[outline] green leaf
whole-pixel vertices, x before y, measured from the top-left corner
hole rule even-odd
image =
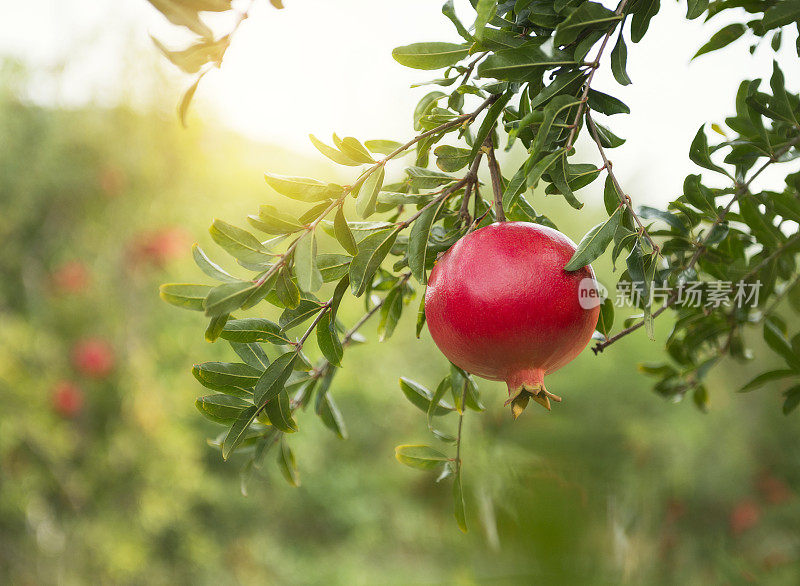
[[[309,134],[309,138],[314,146],[324,155],[336,163],[347,166],[357,166],[361,164],[360,162],[351,158],[339,150],[324,143],[318,139],[313,134]]]
[[[621,29],[620,33],[611,54],[611,67],[614,78],[619,84],[624,86],[632,83],[626,71],[627,57],[627,49]]]
[[[269,359],[260,345],[256,343],[244,343],[230,342],[231,346],[236,353],[245,363],[261,372],[269,365]]]
[[[334,432],[338,437],[344,440],[348,438],[348,434],[343,417],[330,394],[326,393],[322,396],[318,413],[324,425]]]
[[[796,371],[784,369],[779,369],[765,372],[758,375],[737,391],[743,393],[752,391],[770,382],[786,378],[799,376]]]
[[[368,140],[363,143],[371,152],[379,154],[388,155],[392,153],[402,146],[399,142],[388,140]]]
[[[402,284],[395,287],[388,293],[380,310],[380,319],[378,327],[379,341],[384,341],[391,336],[401,316],[403,308],[403,299],[402,290],[404,286]]]
[[[413,224],[409,235],[408,246],[408,263],[413,275],[421,284],[427,284],[427,275],[426,268],[429,260],[428,247],[431,231],[436,220],[447,200],[444,198],[437,204],[432,205],[423,210],[421,214]]]
[[[446,0],[442,8],[442,12],[453,24],[456,27],[458,34],[468,42],[472,42],[473,41],[472,37],[456,15],[453,0]]]
[[[298,429],[297,425],[292,416],[290,399],[285,389],[281,389],[278,395],[269,401],[264,405],[263,412],[267,417],[273,427],[285,433],[295,433]]]
[[[637,43],[643,38],[649,26],[651,20],[658,12],[660,8],[660,0],[641,0],[635,4],[631,25],[631,38],[632,42]]]
[[[237,282],[240,280],[230,274],[215,263],[207,256],[196,242],[192,247],[193,258],[198,267],[208,276],[214,279],[225,282]]]
[[[432,419],[435,415],[435,412],[442,401],[447,391],[451,389],[451,383],[449,375],[441,381],[431,399],[428,403],[428,407],[426,412],[428,428],[432,431],[434,431]]]
[[[213,422],[230,425],[238,418],[244,410],[252,407],[252,404],[240,398],[221,394],[199,397],[195,403],[196,408],[207,418]]]
[[[275,288],[278,299],[283,306],[289,308],[295,308],[299,305],[300,299],[300,292],[297,286],[292,279],[288,270],[284,267],[278,274]]]
[[[284,330],[288,330],[301,324],[309,319],[318,313],[322,306],[320,302],[312,299],[301,298],[298,306],[294,308],[288,308],[284,310],[279,319],[279,325]]]
[[[269,251],[254,235],[249,232],[218,219],[215,219],[209,230],[213,240],[235,258],[246,263],[262,263],[270,260],[272,256]]]
[[[371,283],[375,273],[391,249],[397,236],[397,229],[379,231],[371,234],[360,242],[358,254],[352,260],[349,268],[351,291],[357,297],[361,296],[366,290],[367,286]]]
[[[416,329],[416,338],[419,339],[423,328],[425,324],[426,320],[425,311],[425,297],[424,293],[421,297],[419,305],[417,314]]]
[[[588,104],[590,108],[603,114],[610,116],[616,114],[629,114],[630,110],[628,106],[618,99],[614,97],[590,88],[588,96]]]
[[[334,222],[334,231],[336,239],[346,252],[352,255],[357,254],[358,248],[343,211],[343,208],[340,206],[336,214]]]
[[[352,257],[346,255],[334,254],[319,254],[317,258],[317,264],[323,277],[325,283],[338,280],[348,273]]]
[[[207,342],[212,342],[212,343],[218,339],[229,317],[228,312],[223,314],[212,317],[206,330],[204,335]]]
[[[534,44],[527,44],[517,48],[497,50],[481,62],[477,68],[478,74],[481,78],[494,78],[499,80],[518,81],[525,81],[542,73],[544,68],[551,68],[563,65],[576,65],[577,63],[571,55],[559,50],[555,50],[546,52]],[[542,36],[542,41],[546,40]]]
[[[343,356],[343,352],[342,345],[337,333],[335,323],[331,318],[331,314],[328,310],[318,323],[316,330],[318,346],[324,357],[332,364],[338,367],[341,366],[341,360]]]
[[[607,338],[608,338],[612,329],[615,315],[614,304],[613,300],[610,298],[605,298],[600,306],[600,312],[596,328],[600,332]]]
[[[315,202],[340,197],[343,193],[343,188],[338,185],[330,183],[324,183],[315,179],[300,177],[295,177],[266,173],[265,178],[269,186],[279,193],[293,199],[306,202]]]
[[[729,176],[726,170],[711,161],[707,138],[704,132],[704,127],[701,126],[691,144],[689,154],[690,159],[696,164],[701,167],[721,173]]]
[[[783,414],[787,415],[797,408],[798,405],[800,405],[800,385],[796,385],[788,390],[784,393],[785,399],[782,409]]]
[[[520,194],[525,190],[526,186],[527,171],[526,170],[525,165],[520,167],[512,178],[507,184],[503,193],[502,200],[503,209],[507,210],[511,209],[518,199]]]
[[[768,319],[764,322],[763,335],[765,340],[770,348],[782,357],[791,368],[800,371],[800,356],[795,354],[790,343],[779,328],[772,319]]]
[[[703,14],[707,9],[709,5],[709,0],[687,0],[687,18],[691,20],[697,18]]]
[[[605,28],[612,23],[614,23],[622,18],[613,11],[606,8],[598,3],[589,1],[582,3],[573,11],[557,26],[554,41],[556,45],[561,46],[574,42],[587,29]]]
[[[253,290],[241,306],[241,310],[247,310],[259,303],[263,299],[271,292],[278,278],[278,271],[273,271],[269,274],[265,273],[256,280],[254,289]]]
[[[412,187],[422,189],[431,189],[457,181],[456,177],[437,171],[414,166],[405,169]]]
[[[277,457],[278,464],[282,474],[288,483],[295,487],[299,487],[300,485],[299,471],[298,471],[294,455],[286,442],[282,440],[280,443],[280,448]]]
[[[339,140],[335,133],[334,136],[334,140],[337,145],[347,156],[360,163],[365,164],[371,164],[376,162],[364,145],[354,137],[346,137],[343,139]]]
[[[579,104],[579,102],[572,96],[564,95],[560,95],[553,98],[544,108],[544,117],[541,124],[538,129],[530,150],[531,154],[539,154],[547,143],[547,139],[556,118],[561,112]]]
[[[567,176],[567,156],[565,153],[561,161],[560,160],[550,177],[552,181],[552,185],[562,194],[569,205],[576,209],[581,209],[585,205],[576,198],[569,184]]]
[[[477,16],[474,25],[474,35],[478,42],[482,40],[485,27],[494,17],[497,11],[498,0],[478,0],[476,7]]]
[[[271,321],[263,318],[246,318],[230,320],[226,323],[221,335],[222,338],[233,342],[243,343],[260,342],[267,342],[273,344],[287,344],[289,341],[284,333],[278,325]]]
[[[285,384],[292,372],[293,365],[297,355],[296,351],[292,350],[277,357],[266,369],[260,376],[254,386],[254,402],[256,406],[262,406],[267,402],[275,398],[283,389]]]
[[[510,91],[504,94],[493,103],[489,108],[476,134],[470,154],[470,161],[474,160],[485,141],[503,110],[513,95]]]
[[[664,222],[681,234],[686,235],[689,233],[687,228],[677,215],[648,206],[640,206],[639,211],[639,216],[646,219],[658,219]]]
[[[560,149],[544,156],[532,166],[527,176],[526,181],[527,188],[531,189],[535,188],[544,172],[565,152],[564,149]]]
[[[255,284],[248,282],[239,282],[235,283],[226,283],[213,288],[209,293],[204,302],[205,314],[210,317],[231,313],[242,306],[242,305],[250,296],[256,288]]]
[[[459,528],[463,533],[467,532],[466,516],[460,465],[458,467],[454,479],[453,491],[454,507],[454,515]]]
[[[431,407],[433,393],[422,385],[402,376],[399,381],[401,390],[410,402],[424,412],[427,413]],[[455,408],[444,401],[439,401],[432,410],[432,415],[437,416],[445,415]]]
[[[301,230],[303,226],[290,216],[279,211],[275,206],[269,205],[260,206],[258,215],[248,215],[248,220],[253,227],[265,233],[278,235],[283,234],[287,234]]]
[[[378,195],[383,184],[385,172],[383,166],[379,166],[376,170],[373,171],[365,180],[359,191],[356,203],[356,211],[361,217],[366,218],[374,213]]]
[[[245,437],[250,425],[256,417],[257,411],[257,407],[251,407],[242,411],[229,430],[223,442],[222,449],[222,453],[223,459],[227,460],[236,447],[242,442]]]
[[[301,290],[312,292],[316,291],[323,285],[323,277],[316,263],[317,253],[317,247],[316,234],[312,232],[313,233],[301,236],[294,251],[294,268],[297,278],[298,285]]]
[[[580,269],[589,264],[599,257],[606,249],[608,245],[613,239],[615,233],[620,222],[622,208],[618,207],[610,217],[604,222],[597,224],[582,238],[575,252],[563,270],[570,271],[575,271]]]
[[[204,300],[213,288],[212,286],[195,284],[172,283],[160,285],[159,294],[162,300],[178,307],[198,311],[204,311]]]
[[[747,31],[747,27],[743,24],[739,23],[734,23],[726,26],[713,35],[707,43],[700,48],[692,58],[692,60],[702,55],[722,48],[737,40]]]
[[[450,460],[445,454],[431,447],[424,445],[400,445],[395,448],[395,455],[398,461],[403,464],[410,467],[422,470],[432,470],[437,468]]]
[[[261,371],[245,363],[209,362],[195,364],[192,369],[193,376],[205,387],[225,393],[229,388],[234,387],[242,389],[253,388],[261,375]]]
[[[393,58],[400,64],[414,69],[431,70],[439,69],[453,65],[468,55],[470,45],[441,42],[423,42],[395,48],[392,52]]]
[[[470,150],[463,149],[448,145],[440,145],[434,150],[434,154],[437,158],[436,163],[437,167],[443,171],[449,173],[457,171],[467,166],[471,162],[470,158]]]
[[[767,30],[788,25],[800,21],[800,0],[781,0],[776,3],[765,12],[762,22],[764,29]]]

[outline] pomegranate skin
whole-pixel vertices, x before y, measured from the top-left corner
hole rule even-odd
[[[434,342],[449,360],[466,371],[489,380],[507,381],[512,412],[516,418],[532,398],[549,409],[551,400],[561,400],[544,388],[544,376],[559,369],[575,358],[589,342],[598,320],[600,305],[585,310],[579,303],[579,285],[583,279],[595,277],[590,265],[570,273],[563,269],[577,248],[570,239],[556,230],[536,224],[523,222],[501,222],[476,230],[460,240],[438,260],[431,271],[425,298],[426,321]]]

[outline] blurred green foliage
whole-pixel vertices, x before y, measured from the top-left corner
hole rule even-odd
[[[469,533],[463,536],[452,521],[450,495],[424,474],[397,465],[392,450],[399,442],[429,440],[423,416],[403,398],[396,379],[405,373],[431,388],[448,370],[427,336],[415,341],[413,318],[406,315],[390,342],[352,347],[332,390],[348,423],[350,438],[341,442],[310,413],[297,416],[304,433],[290,439],[300,467],[301,488],[288,487],[273,465],[254,477],[242,497],[236,470],[196,438],[215,436],[222,428],[197,417],[192,401],[205,392],[190,374],[190,359],[232,359],[227,345],[205,343],[197,333],[201,316],[175,311],[157,298],[168,265],[170,279],[197,280],[188,249],[193,239],[209,244],[207,208],[235,219],[274,200],[261,182],[264,168],[280,168],[291,174],[317,165],[283,150],[255,144],[207,126],[181,131],[173,119],[125,109],[48,110],[20,98],[23,73],[4,68],[0,112],[0,469],[0,584],[90,583],[311,584],[431,583],[658,584],[738,583],[795,584],[800,580],[797,488],[800,484],[800,431],[780,414],[778,393],[732,394],[752,372],[736,365],[711,380],[709,413],[658,398],[634,365],[659,354],[659,345],[631,335],[599,358],[587,353],[551,378],[551,388],[566,399],[553,413],[531,412],[514,424],[502,405],[504,389],[481,382],[487,412],[467,415],[463,454]],[[98,376],[75,362],[74,348],[85,339],[106,341],[114,363],[109,375]],[[84,405],[72,416],[60,414],[53,402],[54,389],[65,380],[81,389]],[[593,222],[586,212],[579,227],[561,202],[540,204],[573,237]],[[609,266],[598,265],[600,281],[611,282]],[[351,320],[361,311],[354,305],[343,309]],[[376,340],[375,323],[363,332]]]

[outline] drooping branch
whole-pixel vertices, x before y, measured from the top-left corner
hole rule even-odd
[[[604,167],[615,188],[615,190],[622,204],[625,205],[631,214],[639,229],[640,234],[646,238],[655,251],[660,251],[660,247],[655,242],[647,231],[638,215],[634,210],[631,198],[624,192],[618,180],[613,171],[613,164],[607,157],[599,136],[598,130],[588,109],[586,115],[587,126],[590,134],[597,147],[604,164]]]
[[[577,135],[577,131],[581,117],[588,101],[588,96],[593,78],[599,66],[599,62],[611,36],[616,29],[616,22],[604,36],[600,46],[593,62],[590,62],[591,70],[586,80],[581,98],[566,142],[565,149],[568,154]],[[615,13],[621,20],[623,11],[626,5],[628,0],[621,0],[616,8]]]
[[[800,144],[800,135],[798,135],[769,157],[767,161],[752,174],[748,180],[737,186],[731,199],[725,207],[717,216],[707,231],[705,236],[686,265],[682,270],[686,271],[692,269],[708,249],[708,243],[715,227],[722,223],[729,212],[742,195],[749,193],[749,188],[753,181],[767,168],[772,164],[776,162],[794,146]],[[640,328],[644,325],[644,321],[640,321],[622,330],[615,335],[602,342],[598,342],[592,349],[595,354],[602,352],[605,348]],[[674,290],[662,306],[652,314],[653,319],[661,314],[678,300],[678,291]],[[789,245],[787,240],[784,246]]]

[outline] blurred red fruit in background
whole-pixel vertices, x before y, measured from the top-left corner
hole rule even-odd
[[[756,487],[765,500],[770,504],[781,504],[791,499],[794,494],[786,482],[764,470],[759,476],[756,482]]]
[[[64,417],[70,418],[74,417],[80,413],[82,409],[84,401],[82,390],[74,383],[67,381],[59,381],[54,388],[51,397],[52,406],[58,414]]]
[[[64,263],[53,272],[51,276],[52,282],[56,292],[73,294],[82,292],[88,288],[91,276],[89,270],[83,262],[75,260]]]
[[[115,197],[120,195],[125,189],[127,182],[125,172],[118,166],[111,164],[101,169],[98,175],[98,184],[103,193],[109,197]]]
[[[761,509],[757,503],[749,499],[745,499],[736,504],[731,512],[729,520],[731,530],[734,535],[739,535],[757,524],[761,516]]]
[[[101,379],[106,377],[110,374],[114,367],[115,359],[114,352],[110,345],[104,340],[97,338],[90,338],[77,342],[73,348],[72,356],[73,364],[78,371],[85,376],[96,379]]]
[[[161,268],[169,261],[186,253],[189,241],[188,235],[181,228],[171,227],[156,231],[139,234],[130,245],[130,254],[135,264],[147,264]]]

